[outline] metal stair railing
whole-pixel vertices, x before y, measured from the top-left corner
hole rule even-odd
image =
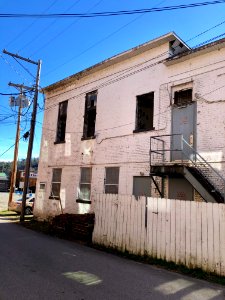
[[[184,157],[190,161],[191,161],[191,165],[190,166],[194,167],[208,180],[210,184],[214,187],[215,191],[218,191],[222,196],[224,200],[225,196],[225,180],[221,174],[197,152],[182,136],[182,153]]]
[[[181,159],[180,163],[183,165],[193,167],[208,180],[209,183],[214,187],[215,191],[219,192],[225,200],[225,180],[221,174],[209,163],[184,139],[182,134],[175,134],[171,135],[167,135],[155,136],[150,138],[150,167],[157,164],[163,165],[172,163],[171,157],[173,152],[181,152]],[[179,149],[173,149],[173,143],[171,142],[173,138],[179,139],[177,144],[181,145]]]

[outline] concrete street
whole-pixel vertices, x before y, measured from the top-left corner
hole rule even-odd
[[[3,211],[8,209],[8,205],[9,193],[7,192],[0,192],[0,211]],[[15,200],[23,197],[20,195],[18,195],[14,193],[13,196],[13,200]]]
[[[0,256],[0,300],[58,299],[69,299],[84,300],[93,299],[116,300],[123,299],[140,300],[159,299],[210,300],[225,299],[225,287],[218,285],[195,279],[154,267],[122,258],[87,247],[70,241],[62,240],[29,230],[17,224],[11,223],[7,223],[7,217],[0,217],[0,235],[1,239]]]

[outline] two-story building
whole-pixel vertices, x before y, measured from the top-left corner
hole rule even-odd
[[[120,54],[44,88],[46,98],[38,177],[36,193],[35,213],[36,217],[45,218],[61,213],[84,213],[93,209],[95,193],[103,193],[155,196],[199,201],[222,202],[224,198],[224,171],[225,85],[225,39],[220,40],[191,50],[174,32],[165,35]]]

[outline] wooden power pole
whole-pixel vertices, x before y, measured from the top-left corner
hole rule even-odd
[[[26,202],[26,198],[29,181],[30,173],[30,167],[32,154],[34,135],[36,121],[37,105],[38,97],[38,93],[40,77],[41,65],[41,61],[36,62],[31,60],[27,58],[21,57],[20,55],[11,53],[3,49],[3,53],[7,54],[13,57],[15,57],[24,61],[37,65],[37,72],[36,76],[35,87],[33,88],[34,92],[33,107],[32,117],[31,120],[30,131],[28,147],[26,162],[24,184],[22,202],[22,207],[21,211],[20,220],[21,222],[24,221],[25,208]]]
[[[13,194],[15,190],[15,185],[17,170],[18,151],[19,146],[20,132],[20,123],[22,104],[22,96],[23,96],[22,92],[22,88],[21,87],[20,99],[18,109],[17,127],[16,134],[15,144],[14,153],[14,157],[12,165],[11,179],[10,186],[10,190],[8,204],[8,209],[10,209],[11,201],[12,203]],[[9,85],[14,86],[14,85],[15,84],[9,83]]]
[[[34,136],[36,120],[37,107],[38,93],[40,77],[41,65],[41,61],[39,60],[37,64],[37,71],[35,89],[34,97],[33,102],[33,109],[31,121],[30,132],[28,148],[27,156],[26,160],[25,173],[24,184],[22,202],[22,207],[21,211],[20,220],[21,222],[24,221],[26,198],[29,181],[30,173],[30,168],[32,153]]]

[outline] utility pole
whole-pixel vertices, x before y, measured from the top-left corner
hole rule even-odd
[[[33,104],[33,109],[31,121],[30,132],[28,148],[27,156],[26,160],[25,175],[23,193],[22,202],[22,206],[20,218],[20,222],[24,221],[25,208],[26,202],[26,197],[29,180],[30,174],[30,166],[32,154],[34,135],[36,121],[37,105],[38,96],[38,92],[40,77],[41,65],[41,61],[39,60],[37,64],[37,71],[35,89]]]
[[[8,86],[12,86],[20,90],[19,103],[19,105],[15,103],[12,105],[12,103],[10,104],[13,106],[18,106],[18,115],[17,126],[15,144],[14,153],[14,157],[12,167],[10,187],[10,190],[8,204],[8,209],[10,209],[10,207],[12,200],[15,187],[16,176],[17,170],[18,153],[20,134],[20,120],[22,108],[28,106],[28,103],[22,103],[23,99],[23,89],[30,90],[34,90],[34,88],[31,88],[20,84],[16,84],[11,82],[9,82]]]
[[[11,53],[5,50],[3,50],[3,54],[4,53],[17,58],[33,64],[37,65],[37,70],[35,86],[34,90],[33,109],[30,128],[30,132],[28,148],[26,161],[25,174],[24,184],[22,202],[22,207],[21,212],[20,219],[21,223],[24,219],[26,200],[27,190],[29,181],[30,173],[30,166],[32,154],[34,135],[36,119],[37,107],[38,93],[40,77],[41,65],[41,61],[36,62],[26,58],[24,58],[16,54]]]
[[[15,185],[17,169],[18,151],[19,146],[20,132],[20,122],[22,105],[22,87],[20,90],[20,101],[18,109],[18,113],[17,126],[15,143],[14,154],[14,159],[12,165],[11,179],[10,186],[10,190],[8,204],[8,209],[10,209],[10,206],[12,201],[12,197],[15,189]],[[12,83],[9,83],[9,85],[14,86]]]

